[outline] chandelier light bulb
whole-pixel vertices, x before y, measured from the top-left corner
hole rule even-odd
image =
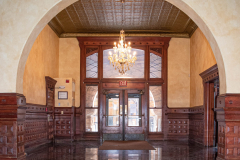
[[[130,66],[131,68],[137,59],[136,54],[136,52],[135,51],[132,55],[131,52],[131,42],[126,43],[125,40],[125,35],[124,30],[121,30],[120,33],[119,41],[118,43],[114,42],[114,48],[113,46],[114,52],[114,54],[111,53],[113,52],[109,52],[109,54],[108,58],[110,62],[110,64],[112,64],[116,71],[117,69],[121,75],[122,73],[122,75],[126,73],[126,71],[130,70]]]
[[[136,55],[136,51],[134,51],[133,54],[134,57]]]

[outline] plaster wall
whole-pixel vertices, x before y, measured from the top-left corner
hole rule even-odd
[[[240,40],[240,9],[239,11],[240,4],[240,0],[211,0],[207,1],[195,0],[165,0],[176,6],[188,15],[198,26],[206,37],[212,49],[216,59],[218,65],[220,80],[220,94],[229,93],[240,93],[240,85],[236,82],[240,82],[240,62],[240,44],[239,46]]]
[[[23,94],[25,95],[27,103],[30,103],[46,105],[46,93],[45,76],[49,76],[53,78],[59,77],[58,76],[58,72],[59,64],[58,60],[59,56],[59,39],[58,37],[47,24],[46,26],[39,35],[35,41],[29,54],[25,68],[23,80]]]
[[[75,106],[78,107],[80,106],[80,48],[78,44],[78,40],[75,38],[60,38],[59,41],[59,78],[68,78],[70,77],[74,79],[75,81]]]
[[[190,105],[190,39],[188,38],[172,38],[169,45],[168,52],[168,107],[175,107],[173,108],[180,107],[189,107]]]
[[[190,41],[190,76],[191,74],[190,80],[191,78],[190,85],[190,105],[191,107],[203,105],[203,86],[202,79],[199,74],[217,63],[216,62],[212,49],[206,38],[200,29],[198,28],[194,33],[191,38]]]

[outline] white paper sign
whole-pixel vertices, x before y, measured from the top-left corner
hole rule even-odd
[[[68,92],[66,91],[59,91],[58,94],[58,99],[68,99]]]

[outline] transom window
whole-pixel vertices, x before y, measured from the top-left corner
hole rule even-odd
[[[122,75],[116,70],[115,69],[110,63],[108,59],[109,52],[115,53],[114,52],[114,50],[112,49],[103,50],[103,78],[144,78],[144,71],[145,55],[145,51],[140,49],[134,49],[133,47],[132,52],[136,52],[137,59],[135,63],[132,67],[128,68],[131,70],[129,70],[123,75]]]

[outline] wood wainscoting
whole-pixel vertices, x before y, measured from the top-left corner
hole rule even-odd
[[[76,124],[75,120],[76,108],[74,107],[55,107],[54,111],[54,115],[55,119],[54,118],[55,130],[55,140],[57,139],[61,139],[65,138],[66,139],[70,139],[72,142],[74,139],[74,137],[76,133]]]
[[[201,143],[199,144],[204,144],[204,110],[203,106],[195,106],[197,107],[185,108],[169,108],[165,111],[167,116],[168,126],[167,124],[168,129],[167,140],[189,140],[192,142]]]
[[[47,106],[45,105],[31,104],[26,104],[26,116],[24,128],[25,128],[25,150],[28,151],[40,146],[44,144],[53,142],[55,140],[63,139],[67,139],[73,141],[75,137],[74,137],[76,133],[76,107],[55,107],[53,110],[54,114],[54,118],[53,120],[52,113],[52,112],[47,111]],[[54,121],[54,126],[56,127],[53,127],[53,123]]]
[[[189,128],[189,139],[191,142],[195,142],[204,145],[204,107],[202,106],[197,106],[189,109],[189,119],[190,123]]]
[[[187,108],[168,108],[167,112],[165,113],[167,118],[167,124],[166,126],[168,127],[167,140],[187,140],[189,136],[189,109]]]
[[[51,128],[51,123],[49,123],[50,121],[48,118],[48,113],[46,110],[46,106],[44,105],[30,104],[26,104],[27,109],[26,110],[25,130],[25,148],[26,150],[35,148],[46,143],[52,142],[48,138],[50,132],[48,132],[48,128]]]

